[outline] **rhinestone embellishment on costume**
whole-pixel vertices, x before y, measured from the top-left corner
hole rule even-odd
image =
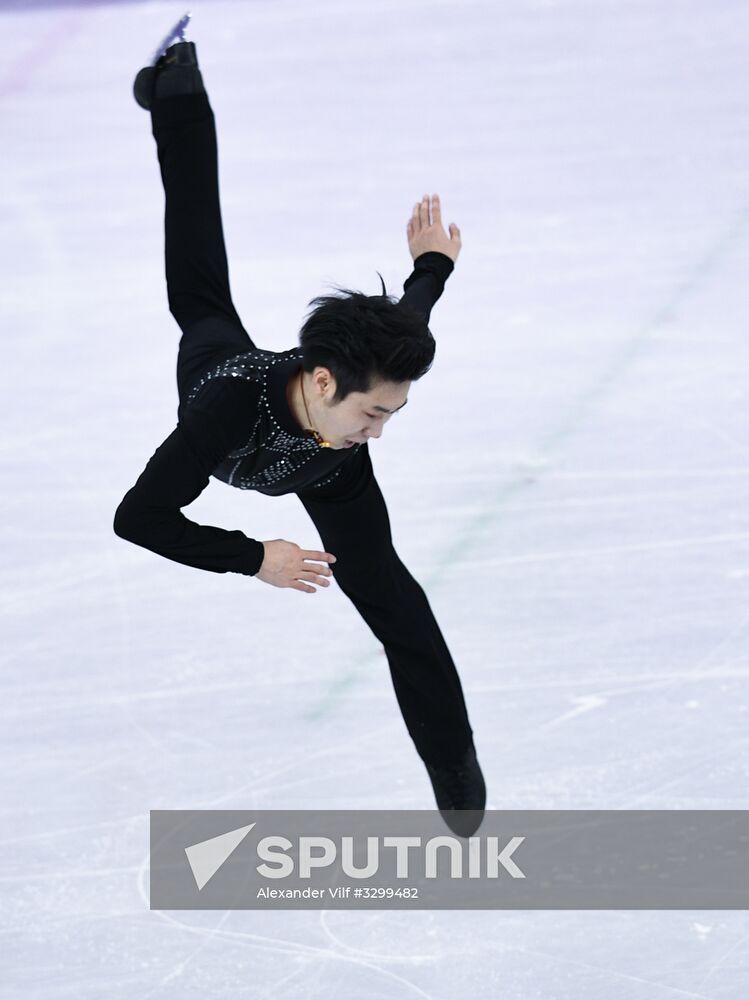
[[[291,434],[280,425],[272,410],[269,397],[268,374],[277,363],[303,359],[301,351],[293,350],[278,354],[260,349],[254,349],[223,361],[205,373],[187,396],[187,405],[193,401],[206,383],[213,379],[233,377],[260,383],[261,389],[257,418],[249,431],[246,443],[229,453],[224,462],[213,474],[230,485],[242,489],[283,491],[284,482],[298,483],[298,473],[317,456],[325,453],[313,437],[300,431],[299,435]],[[321,480],[316,481],[311,476],[309,485],[321,486],[333,481],[341,470],[335,469]],[[358,449],[358,445],[349,451],[349,457]]]

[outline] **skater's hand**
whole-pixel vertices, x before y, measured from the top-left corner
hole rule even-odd
[[[460,229],[452,222],[449,227],[450,235],[445,232],[442,223],[439,195],[434,194],[431,200],[431,223],[430,219],[430,200],[428,195],[415,205],[407,226],[409,250],[414,260],[420,255],[429,251],[436,251],[445,254],[455,262],[461,249]]]
[[[336,562],[336,557],[329,553],[303,549],[297,544],[281,539],[263,541],[265,556],[256,577],[266,583],[278,587],[295,589],[309,593],[316,593],[310,582],[327,588],[332,572],[327,563]]]

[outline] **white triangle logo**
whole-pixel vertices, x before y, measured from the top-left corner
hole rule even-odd
[[[256,824],[254,823],[231,831],[185,848],[185,852],[197,885],[198,891],[202,889],[238,846]]]

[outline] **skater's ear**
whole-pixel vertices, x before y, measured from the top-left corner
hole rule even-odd
[[[335,377],[329,368],[318,364],[312,372],[312,378],[313,384],[320,395],[332,400],[335,395],[337,385]]]

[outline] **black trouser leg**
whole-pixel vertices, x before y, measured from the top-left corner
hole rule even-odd
[[[325,550],[338,557],[332,567],[335,580],[384,646],[397,699],[407,728],[422,759],[429,763],[449,763],[457,760],[472,741],[472,731],[457,670],[423,590],[401,561],[393,546],[387,509],[365,449],[365,455],[356,457],[364,472],[355,487],[340,495],[332,495],[335,488],[303,491],[298,494],[318,530]]]
[[[152,125],[165,194],[165,261],[169,308],[183,332],[178,356],[177,377],[181,398],[208,366],[232,355],[251,350],[254,346],[243,326],[232,302],[219,198],[217,142],[214,116],[206,94],[189,94],[154,100],[151,111]]]

